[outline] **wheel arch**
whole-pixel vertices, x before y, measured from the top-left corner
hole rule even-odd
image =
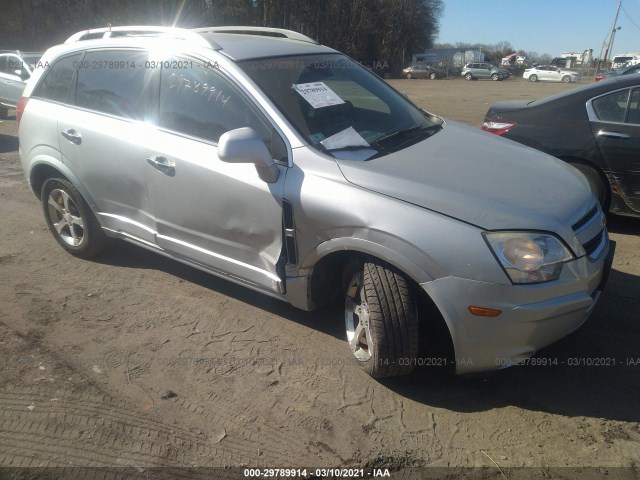
[[[89,193],[76,176],[71,171],[67,166],[60,162],[53,162],[46,159],[40,159],[33,162],[29,172],[29,182],[32,190],[39,200],[40,199],[42,187],[45,181],[51,178],[63,178],[70,182],[81,194],[91,209],[95,212],[95,203]]]
[[[449,361],[454,358],[453,329],[436,304],[427,292],[420,284],[432,281],[433,277],[412,260],[384,245],[367,240],[348,237],[330,240],[321,244],[301,262],[301,271],[306,272],[308,281],[307,289],[312,309],[336,303],[343,291],[342,274],[345,266],[355,257],[359,257],[363,260],[374,258],[384,261],[407,277],[415,292],[419,315],[420,331],[420,345],[421,355],[446,357]]]
[[[611,205],[613,189],[608,175],[604,171],[597,163],[590,161],[580,157],[570,156],[559,156],[558,158],[569,164],[579,164],[593,169],[597,173],[605,188],[606,192],[606,197],[604,205],[605,209],[603,210],[608,211],[610,205]]]

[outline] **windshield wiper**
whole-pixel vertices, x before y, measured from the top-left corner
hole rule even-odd
[[[330,152],[342,150],[352,151],[363,150],[363,149],[370,150],[376,150],[380,149],[372,146],[358,145],[347,145],[349,146],[333,147],[335,148],[326,149],[326,146],[325,149],[326,151]]]
[[[402,136],[408,133],[415,131],[422,131],[426,132],[438,130],[443,127],[440,125],[432,125],[428,126],[420,125],[414,125],[414,126],[396,131],[383,136],[377,139],[377,140],[371,144],[377,146],[381,143],[396,137]]]

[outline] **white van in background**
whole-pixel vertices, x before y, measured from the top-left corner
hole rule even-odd
[[[614,56],[612,60],[612,69],[620,68],[622,67],[635,65],[640,63],[640,53],[627,53]]]

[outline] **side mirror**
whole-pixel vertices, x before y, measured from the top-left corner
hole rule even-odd
[[[21,80],[25,80],[29,78],[29,73],[25,70],[20,69],[16,69],[13,73],[21,78]]]
[[[259,177],[267,183],[272,183],[276,182],[279,176],[279,169],[273,160],[269,151],[264,143],[257,133],[252,128],[244,127],[224,133],[220,138],[218,146],[218,155],[221,160],[228,163],[254,163]]]

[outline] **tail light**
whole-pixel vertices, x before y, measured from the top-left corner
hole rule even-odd
[[[597,75],[595,78],[595,82],[597,82],[605,79],[605,76],[603,75]]]
[[[18,102],[16,108],[16,120],[18,127],[19,125],[26,106],[29,99],[29,97],[21,97]]]
[[[517,123],[512,121],[508,121],[499,117],[486,117],[482,127],[482,130],[498,135],[501,135],[508,131],[517,125]]]

